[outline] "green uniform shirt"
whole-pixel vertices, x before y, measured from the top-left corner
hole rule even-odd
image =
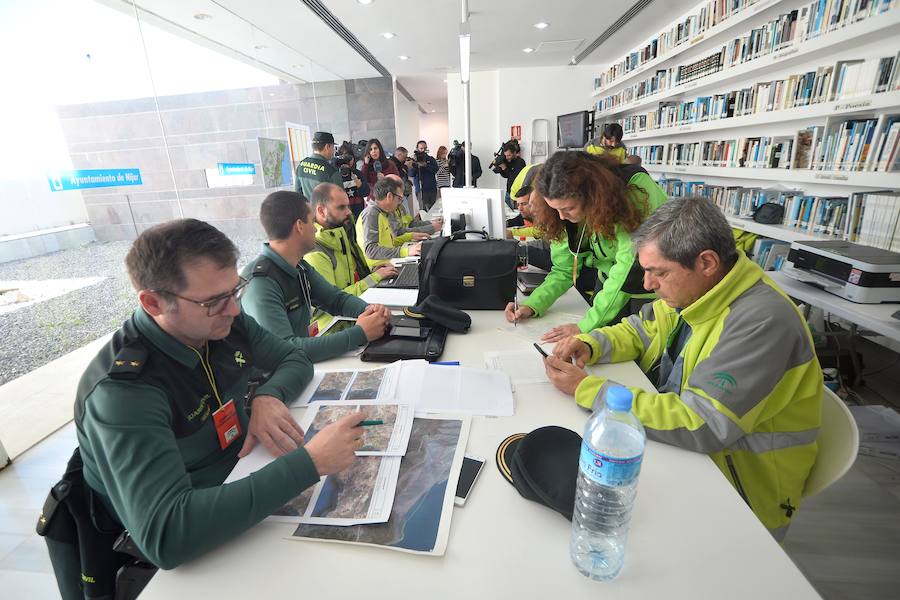
[[[222,482],[237,462],[237,455],[245,440],[249,418],[244,407],[251,366],[272,372],[271,378],[256,390],[255,395],[272,395],[286,402],[293,401],[313,376],[312,364],[302,351],[264,331],[254,320],[242,314],[235,319],[229,337],[208,343],[209,360],[221,401],[234,400],[242,434],[225,449],[221,449],[211,414],[219,407],[197,353],[164,332],[148,314],[139,308],[91,363],[80,380],[75,413],[78,440],[84,464],[84,478],[131,534],[139,548],[156,565],[168,570],[237,536],[318,481],[319,476],[306,450],[299,447],[249,477],[223,486]]]
[[[313,306],[333,315],[357,317],[367,308],[367,303],[359,298],[343,292],[327,281],[306,262],[301,260],[299,267],[292,266],[268,245],[264,243],[262,254],[243,269],[242,274],[249,281],[242,299],[243,310],[259,322],[266,330],[304,350],[314,363],[336,357],[367,344],[367,339],[361,327],[355,325],[343,331],[330,335],[318,337],[309,337],[309,329]],[[267,258],[271,265],[268,276],[260,272],[260,263]]]
[[[297,166],[295,176],[295,191],[302,193],[308,200],[311,196],[312,190],[319,184],[325,182],[333,183],[339,186],[343,189],[343,180],[340,174],[340,170],[332,165],[327,159],[316,153],[300,161]]]

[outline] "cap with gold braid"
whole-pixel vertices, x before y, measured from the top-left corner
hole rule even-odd
[[[516,489],[522,497],[549,507],[571,520],[573,511],[581,437],[571,430],[555,426],[545,426],[527,434],[519,433],[507,437],[499,446],[496,453],[496,463],[501,473]]]

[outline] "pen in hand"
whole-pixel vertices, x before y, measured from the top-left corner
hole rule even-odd
[[[514,317],[513,322],[515,328],[517,326],[518,314],[518,297],[516,293],[514,296]]]
[[[382,425],[384,424],[383,420],[378,419],[380,420],[366,420],[360,421],[357,425],[357,427],[366,426]]]

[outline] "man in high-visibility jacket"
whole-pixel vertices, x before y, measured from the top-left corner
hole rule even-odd
[[[634,389],[633,413],[641,420],[650,439],[709,454],[732,485],[777,540],[782,539],[799,505],[806,481],[817,454],[816,439],[821,417],[822,375],[809,330],[797,307],[758,267],[736,248],[731,231],[720,210],[706,198],[669,201],[652,214],[633,236],[645,277],[645,288],[655,291],[660,299],[616,324],[560,341],[546,365],[548,375],[558,389],[574,395],[578,404],[589,409],[603,403],[609,386],[619,385],[605,377],[586,376],[584,364],[635,360],[653,382],[657,390]]]
[[[316,229],[315,247],[304,255],[304,260],[329,283],[348,294],[358,296],[384,279],[397,275],[397,269],[388,263],[371,270],[356,240],[356,233],[348,197],[341,187],[328,183],[320,183],[313,191],[310,202]],[[320,331],[329,325],[334,317],[321,309],[317,309],[312,316]]]

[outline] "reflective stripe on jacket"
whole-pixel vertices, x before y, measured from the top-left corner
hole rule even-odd
[[[660,299],[617,324],[577,336],[592,348],[591,363],[635,360],[647,374],[660,362],[669,360],[667,381],[656,384],[660,391],[635,389],[634,414],[642,421],[650,439],[709,454],[748,505],[779,540],[800,502],[805,482],[817,455],[816,437],[821,418],[822,375],[809,330],[794,303],[742,252],[739,259],[723,280],[698,300],[679,313]],[[588,377],[579,384],[575,395],[577,403],[589,409],[604,401],[606,389],[615,382],[599,377]],[[679,318],[692,329],[679,355],[672,360],[666,350],[676,336]]]
[[[385,264],[392,258],[407,257],[407,248],[403,246],[404,243],[412,240],[412,233],[400,233],[402,228],[394,215],[389,214],[382,210],[374,203],[370,203],[359,216],[356,226],[357,240],[364,253],[367,262],[370,268]]]
[[[327,281],[347,294],[358,296],[381,281],[381,277],[376,273],[370,271],[361,250],[349,231],[343,227],[325,229],[317,224],[316,249],[304,255],[304,260]],[[321,332],[334,317],[321,309],[317,309],[310,320],[317,322]]]

